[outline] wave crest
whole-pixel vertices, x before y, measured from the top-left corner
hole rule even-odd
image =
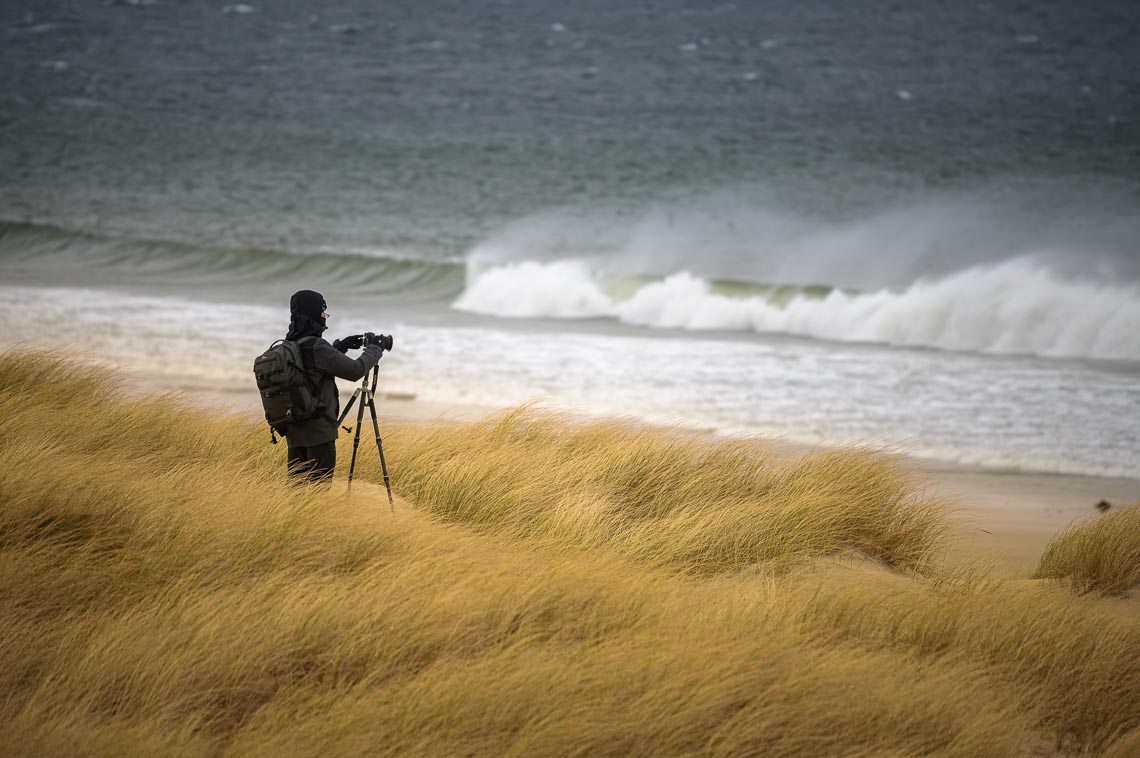
[[[601,289],[584,264],[574,261],[560,261],[548,264],[525,261],[520,263],[491,268],[476,276],[452,307],[457,309],[481,314],[512,318],[582,318],[614,315],[614,303]]]
[[[766,295],[732,296],[718,292],[713,283],[683,271],[643,285],[626,298],[614,296],[609,285],[581,261],[562,261],[546,264],[530,261],[489,268],[473,275],[466,290],[453,305],[456,309],[503,317],[560,318],[606,317],[642,327],[694,330],[725,330],[791,334],[842,341],[930,347],[950,350],[1140,361],[1140,291],[1137,287],[1064,281],[1031,256],[975,267],[935,280],[919,280],[905,289],[856,292],[834,289],[821,297],[805,293],[778,299]]]

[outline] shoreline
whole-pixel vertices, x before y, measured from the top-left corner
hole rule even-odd
[[[946,559],[951,566],[981,565],[999,576],[1028,578],[1032,574],[1049,541],[1065,528],[1082,519],[1100,514],[1094,505],[1104,499],[1118,508],[1140,500],[1140,480],[1091,475],[999,469],[907,455],[905,459],[916,474],[930,484],[925,494],[950,501],[956,524]],[[198,406],[258,419],[262,418],[255,389],[238,387],[221,389],[187,379],[128,371],[129,389],[144,392],[171,392]],[[378,409],[382,416],[405,423],[438,419],[452,421],[476,421],[503,408],[470,404],[427,401],[400,393],[378,394]],[[770,438],[790,455],[803,454],[818,447]],[[352,394],[342,385],[342,404]]]

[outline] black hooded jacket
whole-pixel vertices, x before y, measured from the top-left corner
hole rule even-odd
[[[326,328],[322,314],[326,307],[324,299],[319,293],[304,289],[294,294],[290,302],[291,320],[286,339],[298,342],[306,337],[314,337],[300,343],[301,352],[309,377],[324,410],[315,417],[290,424],[286,431],[289,447],[312,447],[333,441],[338,437],[339,397],[334,377],[358,382],[378,363],[383,350],[377,345],[366,346],[358,359],[349,358],[321,337]]]

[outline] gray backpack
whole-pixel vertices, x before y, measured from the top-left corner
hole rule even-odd
[[[301,352],[301,343],[317,338],[304,337],[297,341],[278,340],[254,360],[253,369],[261,397],[266,420],[271,429],[271,441],[276,444],[276,434],[287,435],[289,423],[315,417],[322,409],[318,396],[306,370]]]

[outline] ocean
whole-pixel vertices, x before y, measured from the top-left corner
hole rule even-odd
[[[931,0],[708,2],[689,0],[555,3],[550,0],[261,2],[5,0],[0,18],[0,347],[36,346],[190,385],[253,394],[252,359],[287,328],[289,294],[317,288],[330,304],[330,338],[367,330],[395,335],[380,375],[384,390],[435,402],[500,407],[529,402],[591,414],[614,414],[732,435],[770,435],[808,444],[858,443],[995,469],[1140,477],[1140,4],[1127,0],[953,3]]]

